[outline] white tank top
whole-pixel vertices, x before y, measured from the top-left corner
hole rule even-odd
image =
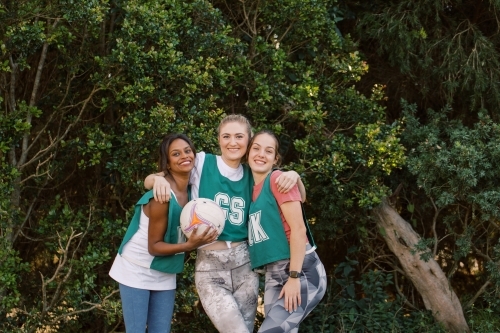
[[[141,207],[141,213],[139,229],[127,243],[123,247],[122,255],[117,254],[109,274],[114,280],[129,287],[148,290],[171,290],[176,289],[176,274],[171,274],[162,272],[148,268],[154,258],[148,251],[148,232],[149,220]]]

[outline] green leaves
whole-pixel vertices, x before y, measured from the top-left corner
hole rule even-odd
[[[360,93],[355,85],[369,69],[349,35],[340,33],[337,23],[346,17],[335,2],[286,0],[269,2],[137,0],[126,1],[66,0],[52,2],[31,1],[11,2],[7,12],[0,12],[0,28],[5,38],[1,41],[0,74],[8,87],[2,96],[6,110],[0,117],[0,168],[5,176],[0,183],[0,209],[2,229],[20,235],[6,250],[15,260],[7,266],[29,264],[30,271],[14,270],[7,280],[13,298],[7,306],[23,304],[30,321],[11,317],[6,330],[25,324],[27,329],[35,330],[60,325],[61,332],[117,329],[121,314],[115,284],[108,276],[109,268],[128,223],[133,205],[144,190],[142,182],[146,175],[155,171],[160,138],[168,132],[184,132],[193,140],[198,150],[218,152],[217,125],[225,113],[244,113],[256,128],[271,128],[280,134],[286,166],[299,172],[308,187],[308,213],[321,248],[332,246],[332,253],[369,242],[374,232],[368,213],[388,192],[387,180],[404,162],[404,150],[399,140],[402,122],[387,123],[384,105],[384,86],[374,86],[369,96]],[[196,295],[192,282],[193,268],[189,262],[178,288],[179,302],[178,331],[193,331],[210,327],[208,318],[195,307]],[[354,279],[356,261],[343,266],[345,294],[352,302],[346,313],[354,321],[371,306],[368,300],[360,299]],[[55,305],[50,311],[44,308],[43,296]],[[21,168],[11,156],[27,158]],[[42,290],[45,285],[45,296],[31,294],[28,290]],[[56,316],[68,316],[68,322],[55,321]],[[494,195],[484,198],[494,204]],[[42,55],[47,56],[39,72]],[[33,91],[38,76],[41,84]],[[19,289],[13,282],[22,280]]]
[[[366,50],[369,54],[377,58],[377,66],[381,74],[380,79],[385,76],[386,71],[396,71],[390,75],[400,86],[405,87],[396,93],[396,101],[404,98],[425,108],[431,107],[437,110],[447,104],[453,105],[456,113],[463,115],[474,113],[477,108],[485,108],[495,113],[500,99],[500,92],[497,83],[500,77],[500,60],[497,47],[499,39],[495,32],[498,28],[497,18],[499,7],[495,2],[478,3],[470,0],[453,3],[428,0],[411,2],[403,1],[388,2],[384,1],[375,1],[373,5],[367,6],[361,11],[357,31],[362,44],[367,45]],[[469,10],[474,6],[474,11]]]
[[[497,157],[500,153],[498,146],[500,142],[500,130],[497,124],[493,122],[491,118],[481,113],[479,121],[472,128],[468,128],[458,121],[448,120],[445,112],[437,113],[429,110],[430,120],[428,125],[419,125],[407,107],[405,116],[408,121],[408,125],[404,138],[406,142],[412,141],[418,143],[416,147],[411,150],[408,160],[408,169],[417,176],[418,185],[430,196],[436,198],[436,204],[441,207],[464,201],[484,206],[485,212],[494,212],[492,205],[492,200],[496,201],[499,188],[496,184]]]
[[[359,263],[346,257],[346,261],[341,262],[337,267],[328,286],[328,292],[324,299],[307,318],[301,326],[301,330],[308,333],[317,332],[337,332],[340,328],[348,332],[405,332],[440,333],[445,332],[434,323],[430,314],[423,311],[407,311],[404,307],[404,300],[398,295],[390,294],[386,291],[393,286],[393,276],[378,270],[363,273],[359,279],[354,278]],[[404,311],[404,315],[398,314]]]

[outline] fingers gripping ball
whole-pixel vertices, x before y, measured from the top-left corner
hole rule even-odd
[[[222,208],[212,200],[205,198],[199,198],[192,200],[185,205],[181,213],[180,219],[181,229],[188,239],[190,235],[196,228],[201,230],[198,232],[203,232],[206,228],[210,226],[216,230],[219,236],[222,232],[225,224],[225,214]]]

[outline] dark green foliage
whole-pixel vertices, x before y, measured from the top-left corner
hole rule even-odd
[[[370,271],[361,275],[360,280],[356,280],[355,275],[359,262],[346,258],[346,260],[338,265],[333,276],[329,282],[327,294],[316,310],[301,324],[301,332],[318,332],[331,333],[344,332],[348,333],[367,332],[380,332],[437,333],[445,333],[434,321],[430,313],[415,311],[410,311],[404,307],[404,302],[399,296],[395,296],[390,292],[393,279],[393,275],[377,271]]]
[[[189,256],[189,260],[186,262],[184,271],[178,275],[177,283],[176,300],[172,325],[172,332],[177,333],[191,332],[193,333],[198,332],[217,333],[210,320],[203,310],[198,298],[196,291],[194,277],[194,268],[195,252],[191,252]]]
[[[407,168],[393,174],[387,180],[393,190],[400,188],[393,198],[400,213],[413,227],[422,238],[414,250],[421,253],[422,259],[435,258],[449,278],[450,286],[458,293],[467,316],[471,318],[471,330],[479,332],[492,330],[496,322],[488,313],[492,308],[488,299],[499,296],[495,284],[498,279],[498,253],[494,250],[498,245],[498,127],[498,102],[500,97],[498,89],[500,58],[498,52],[498,1],[397,1],[343,1],[341,10],[349,20],[342,22],[359,39],[361,52],[368,60],[371,69],[359,87],[366,92],[374,82],[387,85],[387,118],[392,119],[404,119],[405,127],[401,141],[408,155]],[[380,260],[381,267],[395,267],[391,260]],[[477,317],[482,318],[479,326]]]
[[[454,112],[464,114],[482,107],[495,114],[500,98],[500,93],[497,83],[500,77],[500,60],[498,56],[498,48],[499,40],[497,15],[500,9],[498,1],[445,1],[423,0],[415,1],[400,0],[396,1],[376,1],[366,4],[356,1],[347,1],[348,6],[359,15],[358,33],[367,54],[376,64],[373,74],[379,77],[383,83],[391,81],[398,84],[391,84],[393,103],[398,103],[401,97],[422,107],[439,109],[447,104],[453,105]]]
[[[499,324],[499,319],[496,314],[500,309],[500,302],[497,294],[493,291],[488,291],[484,296],[484,300],[487,305],[473,306],[469,311],[468,315],[471,328],[474,332],[495,332],[495,330],[498,330]],[[496,278],[498,282],[498,277],[496,277]]]
[[[447,108],[438,113],[428,109],[428,122],[422,125],[415,116],[415,106],[404,104],[407,128],[403,136],[404,143],[411,147],[407,163],[409,172],[414,176],[418,191],[413,193],[409,198],[416,208],[415,225],[431,228],[425,235],[429,237],[426,241],[428,248],[433,248],[431,256],[438,255],[445,264],[446,272],[456,283],[457,288],[464,293],[464,298],[471,298],[474,294],[468,290],[467,284],[475,283],[477,288],[483,284],[498,281],[498,254],[497,250],[499,239],[497,222],[499,217],[500,191],[497,171],[499,167],[500,127],[482,110],[477,114],[479,121],[470,127],[465,126],[462,121],[450,118],[451,110]],[[433,221],[430,226],[423,221]]]

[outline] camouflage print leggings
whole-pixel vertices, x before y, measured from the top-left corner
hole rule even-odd
[[[298,332],[298,328],[300,323],[314,308],[322,299],[326,291],[327,281],[324,267],[315,251],[305,255],[300,278],[301,288],[301,304],[296,311],[290,312],[286,311],[284,307],[284,297],[278,299],[281,291],[284,285],[288,280],[289,268],[289,259],[279,261],[266,265],[266,270],[264,304],[265,318],[258,332],[261,333],[293,333]]]
[[[258,275],[251,270],[248,248],[248,244],[244,243],[231,249],[217,250],[197,250],[195,281],[197,290],[202,304],[205,311],[218,331],[222,333],[253,333],[254,322],[256,313],[258,293]]]

